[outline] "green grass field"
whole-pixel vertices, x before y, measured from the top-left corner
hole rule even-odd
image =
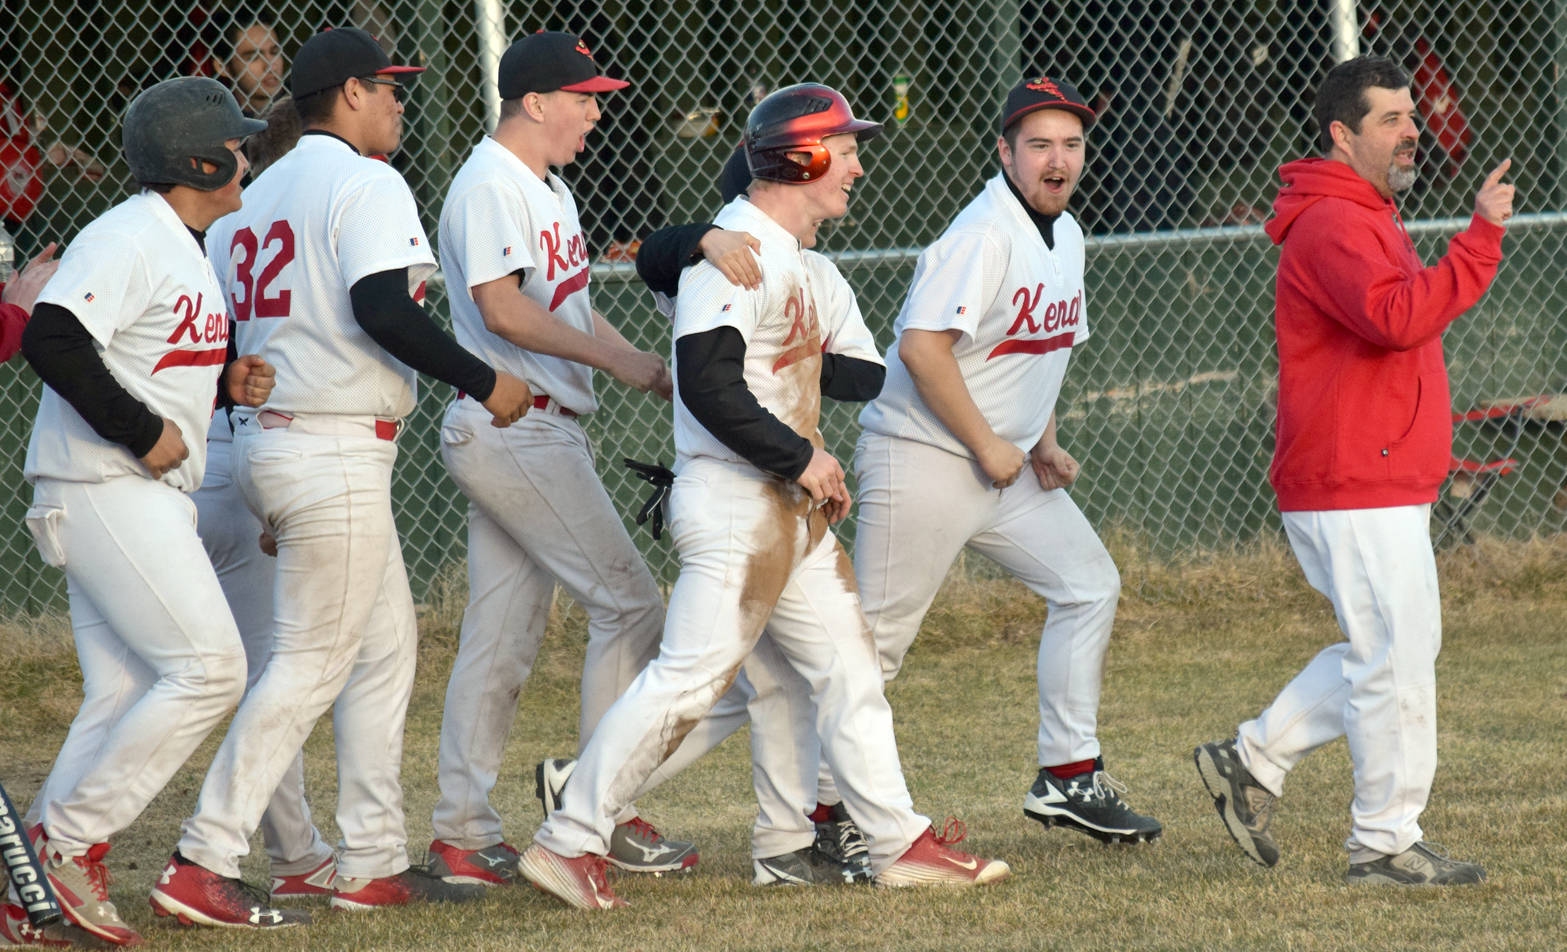
[[[917,807],[938,821],[952,813],[968,823],[967,849],[1009,861],[1013,879],[983,890],[759,889],[749,886],[748,830],[753,812],[745,738],[737,737],[642,804],[644,814],[669,833],[699,840],[703,862],[690,874],[662,879],[619,877],[614,886],[633,906],[608,914],[580,914],[522,886],[494,890],[478,904],[351,916],[320,911],[316,925],[272,934],[183,929],[154,918],[145,899],[195,799],[214,736],[134,825],[113,840],[111,897],[150,944],[169,949],[647,950],[898,949],[1559,949],[1567,944],[1567,789],[1562,768],[1567,722],[1567,541],[1460,550],[1441,557],[1447,619],[1439,670],[1441,763],[1424,825],[1429,838],[1489,868],[1488,884],[1442,891],[1342,886],[1350,793],[1348,752],[1341,740],[1316,753],[1293,773],[1273,827],[1284,857],[1271,871],[1250,864],[1226,836],[1191,764],[1194,744],[1229,734],[1334,635],[1327,602],[1306,588],[1288,555],[1272,547],[1174,568],[1143,563],[1129,547],[1116,548],[1129,591],[1166,593],[1124,598],[1106,673],[1100,731],[1111,772],[1130,786],[1129,802],[1165,822],[1165,837],[1150,847],[1105,847],[1077,833],[1044,829],[1021,816],[1021,799],[1034,774],[1034,648],[1044,609],[1024,590],[977,567],[948,583],[899,679],[890,686],[904,766]],[[0,776],[22,806],[39,786],[80,699],[66,622],[54,617],[0,628]],[[525,843],[541,818],[532,790],[532,763],[572,751],[585,617],[563,600],[522,703],[496,799],[514,843]],[[403,775],[411,852],[428,843],[440,709],[462,601],[460,585],[435,585],[423,617],[419,681],[409,719]],[[330,723],[321,723],[306,749],[317,820],[329,827],[335,786]],[[245,874],[257,882],[266,875],[258,837]]]

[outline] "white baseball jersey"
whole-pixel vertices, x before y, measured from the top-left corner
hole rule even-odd
[[[908,295],[893,328],[900,338],[905,329],[963,332],[952,351],[973,400],[997,435],[1027,452],[1039,441],[1053,412],[1072,349],[1089,337],[1084,298],[1084,244],[1081,229],[1068,212],[1054,222],[1054,249],[1049,248],[1000,172],[919,258]],[[888,372],[882,393],[861,412],[860,421],[866,430],[927,443],[967,457],[972,455],[923,402],[894,345],[887,358]]]
[[[409,293],[421,301],[423,284],[437,268],[407,184],[389,164],[359,155],[344,141],[329,135],[309,134],[244,190],[244,208],[216,222],[208,234],[213,263],[234,314],[239,352],[260,355],[276,368],[276,384],[265,406],[286,413],[319,413],[401,418],[414,407],[416,373],[370,339],[351,313],[349,289],[362,278],[388,270],[408,268]]]
[[[588,291],[590,264],[575,202],[561,179],[552,173],[543,181],[508,149],[485,136],[456,175],[441,214],[438,235],[457,342],[490,365],[525,380],[535,394],[546,395],[580,415],[597,409],[591,366],[525,350],[487,330],[470,291],[472,287],[520,272],[522,294],[566,324],[591,336],[595,332]]]
[[[704,261],[683,271],[677,296],[673,335],[674,339],[727,326],[736,327],[746,342],[744,381],[761,406],[819,447],[823,442],[819,431],[821,354],[825,351],[882,363],[873,338],[864,322],[853,291],[827,258],[803,250],[794,236],[741,196],[721,210],[714,223],[727,230],[748,232],[761,241],[760,264],[766,279],[757,291],[733,286],[717,268]],[[699,456],[734,462],[746,462],[700,425],[678,397],[678,368],[674,411],[677,470],[689,459]]]
[[[206,254],[188,229],[161,195],[147,191],[124,201],[88,225],[68,247],[58,270],[37,299],[70,310],[91,335],[104,362],[116,381],[157,415],[173,420],[179,426],[190,456],[161,479],[186,493],[199,487],[205,466],[204,440],[217,394],[217,379],[227,356],[228,320],[222,293]],[[49,478],[78,482],[99,482],[122,475],[149,475],[125,446],[104,440],[53,389],[44,388],[23,471],[28,481]]]

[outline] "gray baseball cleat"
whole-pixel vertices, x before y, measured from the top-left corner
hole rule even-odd
[[[1487,875],[1480,865],[1451,859],[1432,844],[1418,841],[1408,849],[1396,855],[1385,855],[1368,862],[1351,864],[1345,877],[1345,882],[1350,885],[1373,884],[1422,886],[1477,884],[1484,881]]]
[[[813,844],[783,855],[753,859],[753,884],[760,886],[785,885],[832,885],[869,884],[874,880],[868,862],[860,865],[837,861]]]
[[[1194,749],[1194,760],[1198,771],[1228,832],[1248,857],[1266,867],[1273,867],[1279,859],[1279,850],[1269,832],[1277,798],[1258,783],[1242,763],[1235,748],[1235,739],[1206,743]]]
[[[627,822],[616,825],[610,838],[608,852],[605,858],[608,863],[623,871],[660,875],[666,872],[688,871],[699,863],[699,853],[694,843],[667,839],[655,828],[640,817],[634,817]]]

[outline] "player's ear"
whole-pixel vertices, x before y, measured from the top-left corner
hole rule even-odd
[[[543,95],[536,92],[529,92],[522,97],[522,110],[535,121],[543,122],[544,116]]]

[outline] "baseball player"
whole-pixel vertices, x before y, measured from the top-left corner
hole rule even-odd
[[[749,200],[735,200],[717,218],[720,226],[749,232],[761,241],[762,288],[736,289],[716,268],[700,263],[682,277],[675,318],[677,476],[671,499],[671,528],[683,565],[669,604],[661,652],[605,714],[578,762],[564,796],[521,858],[518,868],[533,885],[581,909],[623,906],[604,880],[604,855],[619,809],[729,687],[764,632],[810,686],[822,749],[843,783],[850,811],[867,834],[878,881],[886,885],[984,884],[1009,875],[1007,864],[956,853],[913,809],[899,766],[891,718],[846,556],[829,529],[851,506],[841,468],[822,447],[819,431],[823,329],[841,327],[843,314],[821,314],[828,301],[812,283],[800,253],[822,221],[845,215],[853,182],[864,174],[858,158],[858,139],[878,133],[879,125],[854,119],[847,100],[826,86],[803,84],[774,92],[752,111],[744,137],[754,177]],[[798,847],[809,846],[814,833],[806,830]]]
[[[397,148],[403,113],[399,76],[419,69],[394,65],[368,32],[344,27],[312,36],[295,56],[289,87],[305,131],[297,146],[250,185],[244,211],[225,220],[214,254],[244,348],[253,347],[278,368],[278,386],[261,409],[234,414],[233,475],[248,503],[277,542],[273,650],[260,677],[246,695],[206,777],[197,808],[150,899],[155,909],[196,923],[240,927],[270,927],[213,882],[229,882],[267,805],[320,713],[333,705],[340,785],[337,819],[341,835],[331,904],[357,911],[417,901],[469,899],[483,891],[446,882],[408,865],[399,781],[403,721],[414,675],[414,610],[392,517],[390,483],[400,421],[414,406],[415,369],[480,396],[497,426],[513,423],[532,401],[526,383],[486,365],[445,336],[415,301],[435,265],[406,183],[389,165],[366,157]]]
[[[733,685],[646,781],[639,796],[661,785],[749,722],[752,707],[760,719],[752,731],[754,783],[760,810],[753,832],[753,881],[758,885],[860,883],[872,879],[868,846],[841,803],[808,821],[816,793],[819,752],[808,687],[768,638],[763,638]],[[638,274],[653,292],[660,311],[672,318],[681,271],[696,260],[706,260],[736,287],[760,288],[759,241],[750,233],[724,230],[709,222],[663,228],[644,239],[637,258]],[[808,249],[802,255],[812,288],[828,301],[818,313],[843,317],[841,327],[826,326],[820,383],[824,394],[840,400],[868,400],[879,392],[886,369],[853,300],[853,291],[828,259]],[[743,147],[728,159],[717,181],[724,204],[747,190],[752,179]],[[575,764],[557,761],[540,765],[539,791],[549,813]],[[808,832],[814,832],[814,842],[799,846]]]
[[[35,493],[25,520],[45,561],[64,570],[86,697],[30,813],[31,838],[67,920],[109,944],[130,945],[140,940],[107,897],[106,841],[136,818],[213,727],[239,700],[245,681],[240,636],[195,531],[195,509],[186,494],[199,486],[206,447],[194,437],[205,430],[217,395],[250,406],[260,405],[272,388],[272,367],[254,355],[227,362],[230,344],[222,293],[201,242],[215,219],[240,207],[240,181],[247,168],[239,144],[262,124],[244,118],[227,90],[211,79],[185,78],[158,83],[134,99],[124,116],[123,151],[134,178],[146,188],[89,224],[71,245],[39,300],[21,345],[45,386],[23,470]]]
[[[23,268],[14,274],[8,283],[0,283],[0,363],[7,361],[20,350],[22,334],[39,293],[54,274],[60,263],[52,257],[58,245],[52,242]]]
[[[249,509],[232,476],[232,413],[225,408],[215,412],[207,434],[207,464],[201,487],[192,496],[198,515],[198,531],[239,629],[245,650],[248,688],[259,677],[270,654],[273,615],[274,561],[259,542],[265,527]],[[334,872],[333,853],[312,822],[304,795],[303,754],[290,765],[259,824],[271,864],[270,891],[273,899],[331,895]],[[268,127],[247,140],[244,148],[254,176],[263,171],[291,148],[299,136],[297,115],[291,105],[274,104],[264,117]],[[221,220],[211,231],[215,235],[228,233]]]
[[[450,881],[498,884],[513,879],[518,852],[503,840],[500,817],[489,802],[519,698],[538,651],[557,581],[589,615],[589,637],[582,679],[579,742],[585,743],[605,710],[656,653],[664,616],[660,592],[595,473],[592,451],[579,420],[597,408],[592,375],[596,367],[631,387],[669,399],[672,385],[664,359],[634,347],[590,306],[589,263],[574,200],[552,168],[574,162],[600,114],[596,96],[629,85],[602,75],[581,38],[557,31],[526,36],[509,46],[498,67],[501,119],[493,135],[481,139],[454,179],[442,212],[439,235],[457,340],[476,354],[528,381],[535,411],[503,431],[488,425],[490,414],[471,396],[459,394],[446,414],[441,433],[443,460],[469,501],[469,597],[446,697],[439,754],[440,799],[434,812],[429,868]],[[692,867],[699,858],[694,845],[665,839],[628,806],[610,836],[609,860],[622,869],[655,873]]]
[[[920,258],[895,329],[885,388],[863,411],[855,459],[860,509],[854,568],[886,677],[894,678],[948,569],[964,544],[990,557],[1047,601],[1049,610],[1038,654],[1038,776],[1024,800],[1024,814],[1046,825],[1068,825],[1106,842],[1152,840],[1163,829],[1155,819],[1132,812],[1118,796],[1123,787],[1105,772],[1095,731],[1103,663],[1119,595],[1119,575],[1107,551],[1065,489],[1078,476],[1079,464],[1057,441],[1055,403],[1072,349],[1089,337],[1083,281],[1084,248],[1081,230],[1066,207],[1081,172],[1093,113],[1072,85],[1040,76],[1017,84],[1006,97],[997,146],[1002,168]],[[824,770],[819,802],[837,802],[831,778]]]
[[[1314,104],[1322,156],[1287,162],[1266,233],[1279,245],[1275,318],[1279,378],[1275,452],[1269,473],[1287,535],[1308,582],[1331,600],[1344,640],[1322,649],[1257,718],[1240,724],[1235,738],[1203,744],[1194,751],[1196,766],[1230,835],[1252,860],[1272,867],[1280,854],[1268,828],[1287,773],[1311,751],[1344,736],[1355,768],[1346,880],[1349,884],[1461,885],[1485,880],[1481,865],[1452,859],[1423,840],[1420,822],[1437,766],[1435,663],[1441,640],[1441,599],[1429,532],[1430,508],[1448,471],[1452,440],[1451,405],[1441,335],[1479,300],[1497,274],[1516,188],[1501,181],[1511,160],[1493,169],[1476,194],[1472,219],[1436,264],[1424,268],[1400,220],[1395,195],[1415,185],[1419,129],[1408,74],[1388,59],[1361,56],[1333,67],[1318,88]]]

